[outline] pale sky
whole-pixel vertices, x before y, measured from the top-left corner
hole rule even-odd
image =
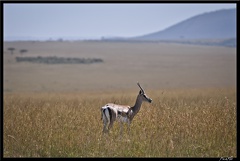
[[[198,4],[194,3],[190,4],[186,3],[131,3],[108,4],[106,3],[89,3],[91,4],[83,3],[52,3],[54,4],[46,3],[47,4],[41,3],[39,4],[35,3],[31,4],[23,3],[4,3],[3,8],[4,36],[4,40],[30,38],[35,39],[64,38],[80,38],[87,39],[116,36],[123,37],[129,37],[138,36],[162,30],[190,17],[207,12],[223,9],[236,8],[236,3],[202,3]]]

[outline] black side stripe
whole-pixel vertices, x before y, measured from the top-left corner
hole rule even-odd
[[[112,112],[110,108],[107,108],[110,116],[110,120],[109,121],[113,120],[112,119]]]

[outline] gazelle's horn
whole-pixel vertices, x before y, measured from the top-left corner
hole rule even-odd
[[[144,94],[144,91],[142,87],[140,85],[138,81],[137,84]]]

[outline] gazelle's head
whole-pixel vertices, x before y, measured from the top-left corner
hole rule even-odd
[[[146,95],[144,90],[143,89],[138,82],[137,85],[138,85],[140,89],[139,94],[140,97],[141,95],[142,100],[150,103],[152,102],[152,99]]]

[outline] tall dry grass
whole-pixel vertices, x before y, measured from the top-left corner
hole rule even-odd
[[[119,124],[115,123],[113,128],[109,135],[102,135],[102,123],[100,113],[100,107],[110,102],[133,105],[138,92],[98,93],[93,93],[81,94],[77,93],[53,94],[42,93],[38,94],[4,94],[3,125],[3,157],[220,157],[236,157],[236,93],[235,89],[187,89],[183,90],[166,90],[146,91],[149,97],[153,99],[152,104],[144,103],[140,111],[131,124],[131,128],[130,135],[127,134],[126,125],[123,138],[119,138]]]

